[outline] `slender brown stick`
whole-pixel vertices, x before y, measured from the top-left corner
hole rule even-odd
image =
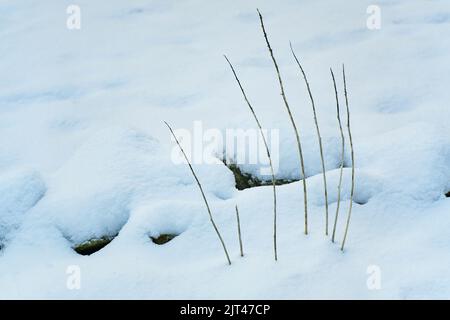
[[[228,63],[239,86],[245,100],[258,126],[260,133],[261,134],[266,151],[268,157],[271,170],[273,190],[273,210],[274,214],[273,229],[274,254],[274,256],[276,262],[278,257],[277,252],[277,210],[276,185],[274,171],[271,157],[267,141],[263,132],[262,126],[261,125],[252,106],[247,97],[239,79],[235,71],[233,66],[225,54],[224,56]]]
[[[340,111],[338,95],[337,87],[335,77],[332,69],[330,67],[330,70],[333,82],[335,94],[336,103],[337,111],[337,118],[339,126],[341,138],[341,159],[340,172],[338,188],[337,199],[337,204],[334,223],[331,242],[335,242],[335,237],[338,218],[339,211],[340,207],[341,189],[342,179],[343,175],[344,157],[345,139],[344,135],[341,121],[340,116]]]
[[[231,265],[231,261],[229,257],[229,255],[222,237],[215,223],[208,203],[201,184],[194,171],[192,166],[189,161],[182,147],[172,129],[166,121],[164,121],[164,122],[169,129],[171,133],[179,147],[184,156],[185,159],[196,181],[201,193],[207,209],[210,219],[211,223],[214,228],[221,243],[223,247],[229,265]]]
[[[304,223],[304,233],[308,235],[308,223],[307,200],[306,175],[305,172],[303,155],[300,138],[299,132],[296,125],[291,112],[284,90],[284,88],[278,65],[274,56],[264,25],[263,18],[259,10],[257,9],[258,14],[260,19],[261,26],[266,43],[277,74],[282,97],[287,111],[292,125],[294,129],[296,137],[301,166],[301,173],[303,176],[303,182],[304,204],[304,216],[305,214]]]
[[[291,42],[290,45],[291,51],[298,66],[303,76],[308,92],[311,102],[313,113],[318,139],[321,159],[324,188],[325,210],[325,235],[328,235],[329,216],[328,211],[328,197],[327,184],[324,157],[322,141],[316,113],[315,103],[313,97],[308,80],[303,68],[298,59],[294,51]]]
[[[240,221],[239,214],[238,206],[236,205],[235,207],[237,220],[238,234],[240,249],[240,254],[242,258],[244,256],[242,240],[241,233]]]
[[[351,132],[350,127],[350,116],[348,100],[347,89],[346,85],[345,68],[343,64],[342,68],[344,87],[344,91],[346,104],[347,118],[347,126],[351,151],[352,167],[352,179],[351,186],[350,203],[349,208],[346,225],[345,231],[342,243],[341,249],[343,252],[344,248],[347,235],[350,221],[352,209],[353,197],[354,193],[355,171],[354,156],[354,152]]]

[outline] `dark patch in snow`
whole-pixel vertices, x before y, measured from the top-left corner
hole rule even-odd
[[[161,107],[166,108],[179,108],[188,106],[199,100],[201,96],[196,93],[192,93],[194,94],[188,94],[175,97],[171,95],[167,95],[158,97],[156,97],[157,102]]]
[[[97,238],[88,240],[82,243],[75,245],[73,248],[78,254],[83,255],[90,255],[102,249],[110,243],[115,237],[116,236],[104,236],[106,237]]]
[[[369,199],[353,199],[353,203],[354,201],[355,203],[360,205],[364,205],[368,203]]]
[[[368,37],[372,36],[366,32],[366,29],[362,28],[358,28],[356,29],[348,29],[348,30],[331,33],[323,34],[308,39],[304,41],[298,42],[293,43],[294,47],[301,49],[304,51],[325,50],[351,44],[353,45],[361,42],[369,38]]]
[[[449,190],[446,194],[445,192],[445,196],[447,197],[450,197],[450,192]]]
[[[355,192],[353,199],[353,202],[360,205],[364,205],[367,204],[373,195],[373,194],[365,192]]]
[[[443,13],[438,13],[431,16],[425,19],[427,23],[436,24],[450,23],[450,13],[442,12]]]
[[[393,20],[393,24],[401,25],[424,24],[445,24],[450,23],[450,13],[448,12],[441,12],[439,13],[434,14],[424,17],[414,17],[397,19]]]
[[[380,113],[391,114],[404,112],[409,110],[414,107],[414,106],[409,98],[399,95],[395,95],[385,98],[378,102],[376,108]]]
[[[226,166],[232,171],[235,179],[235,185],[238,190],[243,190],[249,188],[255,187],[262,186],[272,185],[272,180],[262,180],[248,173],[243,172],[237,165],[230,163],[226,163],[226,161],[223,161]],[[288,184],[299,180],[275,179],[275,184],[279,185]]]
[[[157,237],[150,237],[153,243],[154,243],[158,245],[162,245],[170,241],[179,235],[175,234],[162,234]]]
[[[72,99],[80,98],[86,94],[86,90],[81,88],[73,87],[62,87],[56,89],[40,91],[32,92],[21,92],[8,95],[0,96],[0,102],[7,104],[14,103],[24,104],[32,102],[43,102],[66,101]]]
[[[133,8],[129,10],[128,11],[127,13],[131,15],[136,14],[140,14],[145,12],[145,9],[143,8]]]
[[[150,15],[161,14],[169,11],[173,6],[172,4],[168,3],[168,1],[163,1],[159,2],[153,3],[147,5],[139,6],[135,6],[128,9],[122,10],[111,16],[116,19],[133,19]]]

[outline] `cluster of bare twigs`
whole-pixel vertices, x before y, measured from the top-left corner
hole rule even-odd
[[[258,9],[257,10],[261,27],[268,50],[276,72],[283,102],[295,133],[300,163],[300,170],[303,189],[304,211],[304,234],[308,235],[308,212],[306,175],[304,161],[300,132],[292,114],[286,95],[279,67],[267,35],[262,15]],[[234,67],[226,55],[224,57],[229,65],[246,103],[251,112],[260,132],[265,147],[271,170],[273,193],[273,238],[274,256],[275,262],[278,258],[277,243],[277,205],[276,182],[271,156],[267,141],[260,122],[253,107],[248,98]],[[307,76],[290,42],[290,48],[293,56],[298,66],[307,89],[311,103],[319,146],[321,161],[324,190],[325,210],[325,235],[328,236],[329,230],[329,224],[328,195],[323,146],[317,116],[315,103]],[[340,168],[337,199],[337,204],[332,232],[331,242],[335,242],[336,231],[340,207],[342,178],[343,174],[345,139],[340,114],[340,108],[336,80],[332,69],[330,69],[335,94],[337,111],[337,117],[341,140],[341,151]],[[354,178],[355,174],[353,144],[350,126],[350,115],[344,65],[342,71],[347,119],[347,128],[349,139],[352,164],[352,174],[350,198],[350,202],[341,249],[343,252],[347,236],[351,217],[354,188]],[[232,264],[223,239],[215,223],[208,203],[201,184],[194,171],[184,151],[170,126],[166,123],[175,140],[182,152],[197,183],[207,209],[211,223],[223,247],[228,263]],[[244,256],[238,207],[236,206],[236,213],[240,251],[240,255]]]

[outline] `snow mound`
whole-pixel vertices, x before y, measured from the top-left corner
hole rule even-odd
[[[6,241],[10,240],[10,236],[12,232],[18,229],[28,211],[40,201],[45,194],[46,190],[46,185],[39,173],[34,170],[30,169],[19,168],[0,173],[0,248]]]
[[[112,128],[99,131],[78,148],[69,160],[56,171],[49,180],[49,192],[33,213],[37,218],[46,217],[55,224],[71,242],[81,242],[91,238],[116,235],[129,218],[131,210],[142,202],[147,202],[151,199],[159,201],[187,196],[201,199],[197,186],[186,164],[173,164],[170,158],[169,148],[163,148],[158,141],[145,133],[130,129]],[[207,193],[214,198],[230,197],[234,191],[232,173],[223,165],[217,165],[212,168],[200,166],[196,167],[200,179]]]
[[[393,197],[400,201],[413,201],[417,202],[424,201],[428,202],[439,200],[450,187],[450,139],[447,129],[424,122],[416,122],[385,133],[363,142],[359,142],[356,147],[357,158],[356,166],[366,168],[384,179],[385,191],[379,195],[387,199]]]

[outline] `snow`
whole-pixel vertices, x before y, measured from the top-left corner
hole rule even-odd
[[[1,67],[0,89],[0,298],[67,298],[72,299],[99,298],[205,298],[272,299],[349,298],[378,299],[449,298],[450,200],[444,196],[450,189],[449,47],[450,7],[446,0],[377,1],[382,13],[381,30],[366,29],[367,9],[372,1],[286,1],[282,4],[266,1],[203,2],[199,1],[108,1],[108,5],[78,0],[82,15],[81,30],[66,30],[66,1],[5,2],[0,11]],[[256,8],[260,8],[283,78],[288,99],[301,134],[307,178],[310,235],[303,235],[303,183],[299,181],[277,187],[278,205],[278,262],[273,259],[272,186],[235,190],[233,174],[216,157],[224,151],[216,144],[205,155],[211,163],[193,163],[233,262],[228,266],[197,185],[186,164],[172,161],[179,152],[163,121],[167,121],[177,132],[194,132],[196,121],[201,121],[204,130],[258,129],[223,56],[225,52],[233,63],[264,128],[278,130],[277,179],[297,179],[301,176],[295,137],[279,93],[276,76],[260,29]],[[323,139],[328,184],[330,221],[334,220],[341,153],[335,102],[329,67],[336,72],[341,108],[344,104],[340,65],[345,61],[355,152],[356,176],[352,219],[344,253],[339,250],[350,200],[351,164],[347,133],[340,209],[336,244],[325,238],[323,184],[318,144],[308,94],[289,50],[290,39],[309,77]],[[105,236],[116,236],[110,244],[88,257],[77,254],[72,248],[78,243]],[[78,266],[81,273],[81,288],[71,289],[67,286],[69,266]],[[234,205],[239,206],[245,256],[240,258]],[[259,171],[267,162],[255,164],[243,163],[239,168],[261,178],[269,178]],[[367,284],[373,266],[380,269],[380,289],[370,289]],[[155,245],[150,238],[165,234],[178,235],[165,245]],[[236,159],[246,149],[225,149],[227,158]]]
[[[2,247],[7,240],[9,240],[10,234],[18,228],[25,215],[44,195],[46,191],[46,185],[38,173],[32,170],[23,168],[17,168],[6,172],[2,172],[0,176],[0,201],[1,205],[0,210],[2,213],[0,216],[0,247]]]

